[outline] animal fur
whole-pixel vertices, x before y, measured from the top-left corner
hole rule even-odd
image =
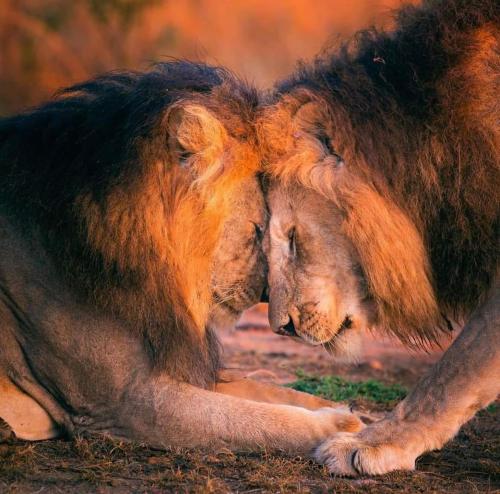
[[[266,210],[256,171],[261,167],[252,121],[258,102],[254,91],[222,69],[181,62],[161,64],[148,73],[119,73],[104,76],[61,92],[53,101],[24,114],[0,121],[0,415],[19,438],[30,440],[50,439],[60,435],[105,434],[158,448],[187,447],[282,450],[304,455],[339,430],[358,431],[364,426],[350,411],[324,407],[325,401],[242,381],[217,385],[219,367],[217,341],[209,326],[257,302],[264,285],[265,269],[262,246]]]
[[[374,295],[382,307],[382,325],[407,342],[433,340],[437,337],[436,327],[447,327],[446,316],[458,320],[471,313],[484,299],[498,273],[500,182],[500,11],[495,0],[427,0],[420,6],[409,6],[398,11],[394,31],[388,32],[371,29],[361,32],[334,52],[325,52],[313,64],[302,64],[292,76],[278,84],[273,98],[292,109],[278,116],[273,106],[274,123],[263,120],[261,130],[270,173],[284,180],[296,180],[331,198],[346,214],[345,231],[361,254],[361,263]],[[331,126],[320,131],[332,136],[332,146],[345,162],[345,170],[329,183],[327,174],[312,169],[313,161],[301,158],[283,160],[283,154],[289,145],[280,138],[290,116],[310,101],[318,102]]]
[[[142,335],[153,364],[184,381],[205,386],[212,385],[219,365],[217,340],[211,330],[205,327],[210,297],[209,289],[212,255],[228,205],[231,188],[245,177],[256,173],[257,159],[247,154],[229,170],[182,169],[173,165],[167,150],[169,115],[177,104],[202,104],[223,123],[213,128],[215,133],[227,132],[235,139],[251,142],[253,137],[250,121],[257,103],[256,92],[221,68],[185,62],[158,64],[151,72],[114,72],[60,91],[53,100],[25,113],[0,121],[0,208],[30,237],[40,237],[67,283],[85,300],[115,315],[136,334]],[[187,120],[178,133],[185,146],[196,134]],[[208,197],[217,186],[225,193]]]

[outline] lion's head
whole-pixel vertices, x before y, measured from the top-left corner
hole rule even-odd
[[[270,215],[269,234],[266,244],[269,268],[270,302],[270,321],[274,330],[283,334],[298,336],[312,344],[321,345],[334,352],[349,350],[361,329],[381,327],[395,334],[408,343],[418,344],[434,338],[435,332],[443,322],[435,296],[429,262],[423,239],[418,227],[393,199],[386,188],[370,174],[356,148],[356,140],[349,131],[349,123],[342,108],[336,113],[314,92],[299,88],[283,95],[277,103],[263,110],[258,126],[268,172],[267,199]]]
[[[256,92],[223,69],[184,62],[162,63],[147,73],[111,73],[64,90],[52,101],[32,111],[0,122],[2,181],[2,205],[30,231],[40,235],[67,282],[89,302],[114,315],[144,338],[154,363],[186,381],[201,384],[212,381],[218,357],[216,340],[208,326],[226,311],[233,315],[258,301],[264,285],[265,270],[260,243],[265,226],[265,207],[258,179],[260,163],[252,121],[258,102]]]
[[[399,10],[391,32],[367,29],[317,57],[312,63],[300,64],[296,71],[277,85],[257,124],[263,155],[269,173],[271,320],[276,330],[294,330],[310,341],[334,346],[362,327],[379,326],[397,336],[406,344],[420,345],[437,340],[441,329],[450,329],[449,319],[458,323],[480,305],[498,274],[499,201],[498,196],[500,149],[497,99],[498,67],[498,15],[492,3],[460,8],[460,14],[446,2],[428,2]]]
[[[203,159],[207,160],[207,181],[197,176],[193,177],[193,185],[200,187],[201,195],[196,199],[203,214],[196,217],[197,222],[206,214],[210,214],[210,223],[206,226],[211,230],[199,238],[197,232],[190,249],[196,244],[205,249],[210,238],[212,251],[202,255],[203,262],[210,261],[202,271],[190,258],[187,263],[193,276],[193,286],[200,283],[202,274],[210,277],[202,285],[208,287],[211,299],[208,305],[208,313],[203,312],[199,306],[192,311],[200,316],[200,324],[216,326],[233,324],[242,311],[259,301],[266,282],[265,259],[262,248],[263,235],[266,229],[266,207],[259,179],[260,163],[252,121],[256,103],[256,94],[226,74],[226,82],[213,90],[204,103],[193,104],[182,101],[169,110],[169,149],[174,161],[184,162],[181,166],[190,166]],[[182,237],[186,235],[184,214],[179,220]]]

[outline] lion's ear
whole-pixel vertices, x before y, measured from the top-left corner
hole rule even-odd
[[[293,120],[295,128],[300,130],[313,131],[325,121],[326,119],[323,108],[315,101],[309,101],[299,107],[293,116]]]
[[[196,175],[204,174],[215,167],[219,167],[227,135],[223,125],[211,111],[201,105],[180,103],[173,106],[167,114],[168,130],[168,146],[172,164],[185,168],[191,168]]]

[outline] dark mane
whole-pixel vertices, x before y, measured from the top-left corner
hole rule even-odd
[[[125,177],[129,180],[141,173],[140,156],[156,143],[140,141],[151,138],[161,124],[165,110],[176,101],[191,98],[217,108],[206,96],[216,87],[225,84],[235,91],[235,101],[239,101],[242,107],[255,105],[254,94],[223,68],[179,61],[159,64],[150,72],[112,72],[59,91],[52,100],[36,108],[12,117],[0,119],[0,159],[2,203],[16,208],[16,212],[26,211],[29,217],[38,214],[41,221],[57,222],[61,213],[85,187],[105,197],[108,190]]]
[[[487,291],[498,272],[500,163],[500,110],[498,97],[500,90],[500,10],[497,0],[425,0],[421,6],[408,6],[397,12],[395,30],[386,32],[370,29],[360,33],[334,53],[324,54],[312,64],[302,64],[295,74],[277,87],[278,97],[302,88],[325,103],[332,118],[332,131],[340,154],[351,158],[347,165],[375,187],[387,194],[410,216],[422,235],[430,259],[437,296],[441,309],[452,317],[459,317],[475,308]]]
[[[0,120],[0,210],[28,236],[34,236],[42,241],[66,280],[85,301],[110,311],[143,337],[154,364],[185,381],[204,386],[212,383],[219,364],[217,339],[208,328],[201,336],[176,285],[176,265],[190,260],[182,259],[165,265],[154,250],[143,220],[146,203],[142,197],[149,192],[152,201],[156,198],[150,190],[140,188],[156,162],[170,163],[166,143],[165,113],[173,103],[185,100],[203,104],[226,124],[229,132],[241,137],[247,132],[243,118],[249,121],[257,103],[256,92],[222,68],[181,61],[157,64],[150,72],[122,72],[110,73],[60,91],[53,100],[25,113]],[[174,177],[168,190],[160,193],[166,197],[164,205],[173,205],[188,189],[186,184]],[[110,210],[109,197],[118,192],[124,205],[121,211]],[[89,232],[89,221],[109,223],[94,225],[97,233]],[[106,245],[108,252],[95,245],[97,241]]]

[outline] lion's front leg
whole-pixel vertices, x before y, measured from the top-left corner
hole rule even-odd
[[[425,452],[440,448],[458,432],[459,428],[479,410],[495,399],[500,391],[500,298],[498,284],[492,297],[476,311],[457,339],[427,376],[423,378],[409,396],[402,402],[384,419],[356,434],[339,433],[321,445],[316,452],[316,458],[327,465],[332,473],[351,476],[381,474],[394,470],[409,470],[414,468],[416,458]]]
[[[202,389],[183,383],[176,382],[166,377],[143,382],[126,397],[125,408],[121,409],[114,428],[108,432],[150,444],[156,447],[199,447],[213,449],[223,447],[239,450],[275,449],[297,454],[311,454],[318,445],[336,432],[360,430],[364,425],[355,415],[346,411],[328,407],[313,411],[299,407],[259,402]]]
[[[348,411],[345,405],[329,401],[320,397],[281,386],[275,384],[257,381],[251,378],[251,376],[243,377],[240,375],[232,375],[231,372],[224,371],[220,373],[219,377],[220,381],[216,384],[215,391],[219,393],[233,396],[259,402],[279,404],[301,407],[311,410],[316,410],[327,407],[332,407]]]

